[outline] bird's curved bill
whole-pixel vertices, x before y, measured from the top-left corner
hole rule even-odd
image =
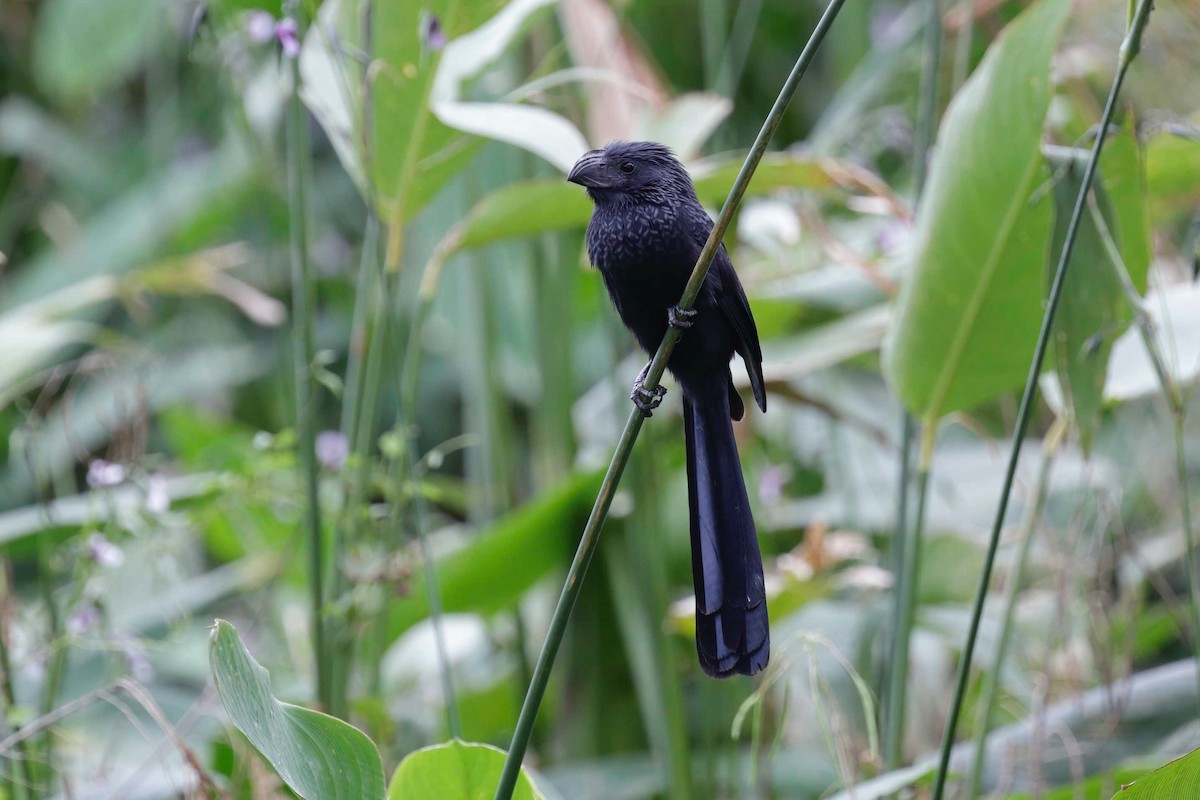
[[[607,175],[607,159],[604,150],[592,150],[582,155],[569,173],[567,180],[585,187],[604,188],[611,185]]]

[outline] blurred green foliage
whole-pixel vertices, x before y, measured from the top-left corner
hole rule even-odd
[[[556,592],[626,409],[627,386],[640,364],[581,248],[589,201],[561,176],[561,155],[577,143],[659,135],[684,155],[705,205],[717,207],[820,8],[749,0],[486,2],[7,0],[0,8],[0,494],[0,796],[280,797],[276,743],[238,733],[254,725],[211,691],[209,622],[221,615],[271,675],[269,702],[312,704],[314,679],[295,416],[289,321],[287,163],[302,157],[312,176],[308,251],[315,271],[314,364],[327,625],[341,714],[374,740],[386,776],[411,752],[413,781],[440,772],[425,759],[476,758],[492,771],[499,754],[461,743],[421,750],[450,736],[443,686],[449,677],[465,737],[505,747]],[[771,413],[750,416],[737,430],[768,567],[776,666],[735,740],[729,729],[752,684],[704,680],[694,665],[684,457],[671,400],[646,426],[582,596],[533,741],[536,787],[548,798],[815,798],[856,784],[858,798],[894,791],[928,773],[918,757],[935,748],[996,495],[1015,387],[1025,374],[1063,205],[1078,180],[1058,157],[1087,145],[1125,24],[1125,4],[1109,0],[1081,9],[1047,3],[1036,25],[1006,27],[1030,3],[946,4],[939,129],[925,201],[911,199],[921,8],[880,0],[847,4],[759,171],[727,242],[763,334]],[[986,617],[975,672],[1000,679],[983,787],[995,797],[1106,797],[1151,767],[1196,748],[1196,682],[1180,671],[1192,654],[1181,494],[1199,485],[1200,294],[1193,281],[1200,182],[1196,48],[1200,19],[1192,3],[1161,0],[1101,168],[1096,215],[1083,232],[1034,436],[1070,420],[1065,444],[1022,465],[1011,524],[1034,532],[1027,569],[1016,569],[1017,537],[1006,537],[996,595],[1019,573],[1010,649],[995,663],[1002,614]],[[860,687],[879,693],[885,665],[901,400],[936,432],[905,747],[913,772],[881,776]],[[291,87],[281,17],[301,22],[300,74],[312,151],[288,152],[282,118]],[[1174,420],[1135,323],[1147,318],[1183,404],[1184,473],[1175,468]],[[439,658],[420,531],[435,562],[444,658]],[[1108,234],[1141,300],[1136,311],[1117,287]],[[974,735],[982,692],[971,689],[963,734]],[[1114,701],[1064,717],[1100,686]],[[1033,497],[1038,458],[1050,471],[1044,505]],[[966,358],[946,356],[966,336]]]

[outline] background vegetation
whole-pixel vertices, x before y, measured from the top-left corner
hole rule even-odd
[[[822,8],[813,3],[560,0],[264,3],[247,0],[6,0],[0,10],[0,519],[0,797],[283,797],[303,779],[243,722],[278,718],[332,732],[325,719],[273,704],[236,639],[268,670],[273,695],[350,721],[373,739],[388,775],[407,754],[452,736],[506,748],[555,597],[627,410],[628,385],[642,364],[580,248],[590,205],[561,174],[584,148],[622,137],[668,142],[692,168],[702,200],[716,209]],[[671,401],[645,426],[585,585],[526,759],[547,798],[819,797],[923,793],[942,731],[1044,296],[1127,23],[1126,4],[1105,0],[941,3],[935,104],[920,110],[925,3],[847,2],[801,87],[727,240],[762,333],[771,410],[737,427],[772,590],[773,667],[761,680],[712,682],[694,664],[683,445]],[[1199,401],[1200,9],[1186,0],[1160,0],[1126,86],[1079,243],[1004,535],[959,734],[986,746],[955,751],[960,796],[1106,798],[1137,775],[1196,748],[1200,602],[1191,550],[1200,481]],[[212,681],[212,657],[264,692],[241,710]],[[905,409],[918,421],[910,473],[929,471],[919,523],[916,483],[901,492]],[[392,797],[427,797],[416,781],[448,771],[445,760],[396,777]],[[921,122],[943,121],[930,159],[920,152]],[[382,782],[325,796],[363,797],[382,794]],[[886,690],[906,648],[904,692]]]

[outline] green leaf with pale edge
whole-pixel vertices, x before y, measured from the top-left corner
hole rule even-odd
[[[503,5],[497,0],[480,0],[470,3],[453,0],[399,0],[372,4],[367,0],[326,0],[305,39],[300,58],[303,100],[326,131],[345,169],[382,216],[410,218],[466,165],[483,141],[452,130],[433,116],[429,103],[433,79],[441,54],[425,47],[421,37],[421,22],[425,13],[436,19],[446,37],[455,38],[477,27]],[[368,64],[362,57],[367,42],[362,20],[371,19],[372,60]],[[365,132],[368,117],[362,87],[369,80],[371,107],[369,116],[370,130]]]
[[[231,721],[274,768],[291,789],[307,800],[368,800],[385,797],[382,762],[375,746],[366,735],[347,723],[319,712],[278,701],[271,695],[268,671],[257,663],[243,645],[233,624],[217,619],[211,633],[210,664],[218,692]]]
[[[428,747],[410,753],[399,765],[388,788],[388,800],[491,800],[496,792],[505,760],[505,752],[490,745],[464,742],[456,739],[449,742]],[[518,778],[512,797],[516,800],[545,800],[523,769]]]
[[[443,610],[449,612],[493,613],[511,607],[527,589],[553,569],[567,564],[601,483],[602,472],[594,471],[578,474],[502,519],[463,549],[439,559],[436,569]],[[417,575],[406,596],[392,603],[389,614],[391,635],[396,637],[429,615],[428,601],[423,576]]]
[[[67,100],[82,100],[121,83],[153,51],[155,45],[171,30],[171,7],[162,0],[50,0],[40,8],[34,47],[34,73],[43,88],[57,97]]]
[[[1051,339],[1053,364],[1064,399],[1071,408],[1083,449],[1088,452],[1102,413],[1102,396],[1112,344],[1123,331],[1131,313],[1117,270],[1122,267],[1112,262],[1099,226],[1104,225],[1115,236],[1116,224],[1102,176],[1098,174],[1093,191],[1100,214],[1100,220],[1089,205],[1080,223],[1058,314]],[[1085,150],[1057,148],[1047,155],[1056,176],[1053,190],[1055,210],[1054,232],[1046,256],[1045,286],[1048,293],[1080,188],[1089,153]]]
[[[1139,779],[1115,794],[1113,800],[1180,800],[1197,797],[1197,787],[1200,787],[1200,748],[1180,758],[1175,760]]]
[[[950,104],[940,129],[925,195],[919,208],[914,263],[898,299],[896,322],[884,346],[884,367],[887,378],[907,408],[930,423],[948,412],[968,408],[1022,386],[1042,316],[1042,273],[1050,220],[1049,202],[1030,202],[1045,173],[1039,145],[1051,93],[1050,62],[1069,9],[1067,0],[1042,0],[1015,19],[990,47],[981,65]]]
[[[1109,137],[1102,152],[1098,175],[1112,211],[1111,231],[1134,286],[1144,295],[1147,287],[1147,276],[1152,254],[1152,237],[1147,202],[1147,185],[1145,160],[1141,145],[1131,133],[1124,131]]]

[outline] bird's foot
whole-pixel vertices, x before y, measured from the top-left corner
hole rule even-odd
[[[629,397],[646,418],[652,416],[652,411],[660,406],[664,396],[667,392],[666,388],[660,385],[648,390],[644,385],[651,364],[647,364],[640,372]]]
[[[685,309],[677,305],[668,309],[668,323],[670,327],[678,328],[684,330],[692,327],[697,311],[694,309]]]

